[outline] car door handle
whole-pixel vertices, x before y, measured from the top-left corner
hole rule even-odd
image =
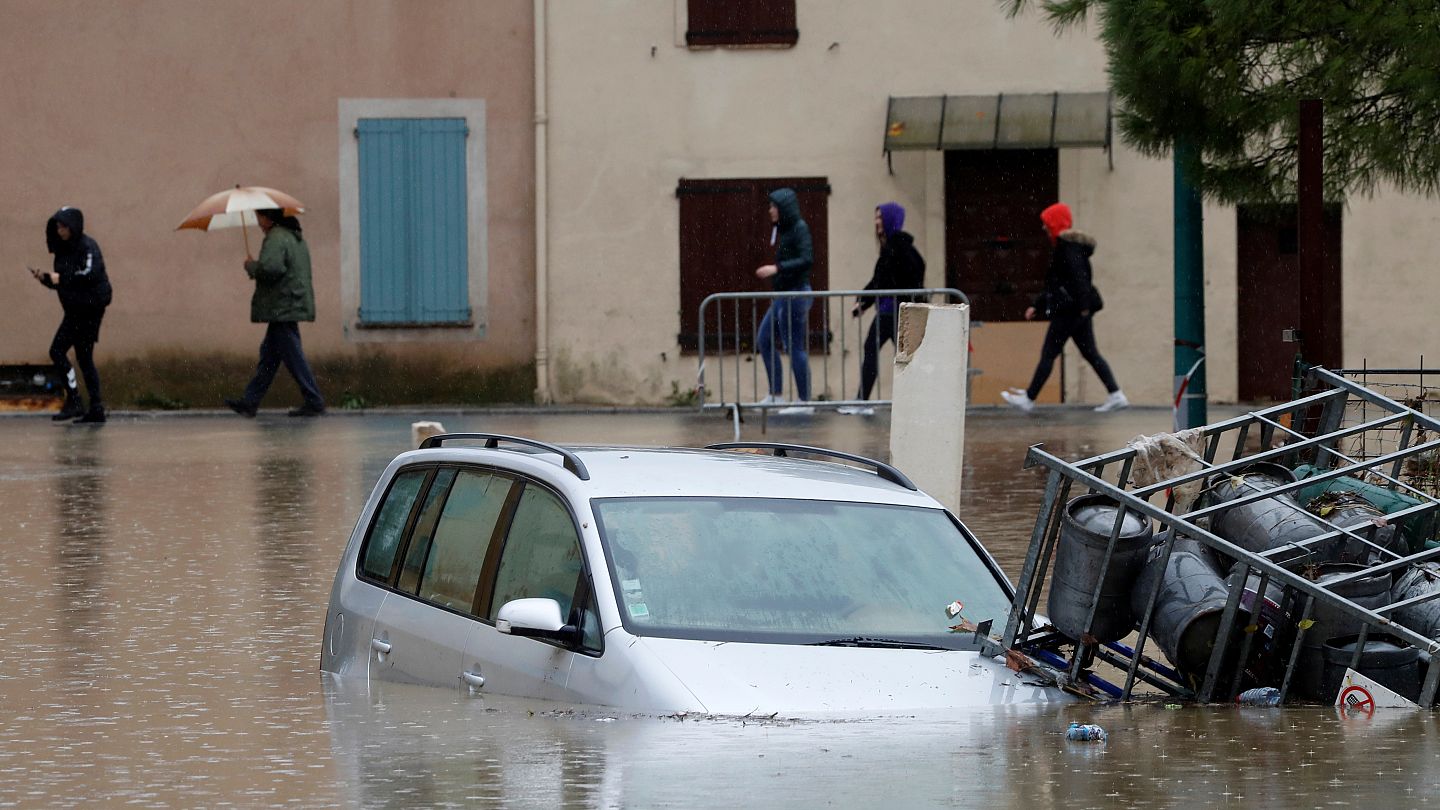
[[[461,676],[463,681],[468,685],[475,688],[480,688],[484,686],[486,681],[482,674],[476,672],[464,671]]]
[[[377,638],[372,638],[371,645],[374,650],[383,654],[387,654],[391,651],[392,647],[390,643]]]

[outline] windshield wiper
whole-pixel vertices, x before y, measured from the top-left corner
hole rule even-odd
[[[855,636],[811,643],[807,646],[861,647],[867,648],[912,649],[937,650],[947,651],[948,648],[921,642],[905,641],[881,638],[859,636]]]

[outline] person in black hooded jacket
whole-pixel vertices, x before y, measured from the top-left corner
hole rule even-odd
[[[887,202],[876,207],[875,214],[875,233],[881,248],[870,280],[864,290],[913,289],[924,287],[925,262],[914,246],[914,238],[903,230],[905,211],[897,202]],[[852,310],[852,316],[859,318],[864,311],[874,306],[876,313],[864,342],[860,386],[857,399],[867,401],[878,377],[878,356],[880,347],[896,338],[899,303],[921,300],[918,296],[891,295],[879,297],[862,295]],[[840,413],[867,415],[874,412],[871,408],[845,406],[838,409]]]
[[[101,251],[95,240],[84,232],[84,216],[79,209],[67,206],[59,209],[47,222],[46,231],[47,248],[54,256],[52,271],[46,272],[30,267],[31,274],[45,286],[56,290],[62,307],[63,316],[48,353],[57,370],[66,380],[65,400],[60,411],[51,418],[57,421],[77,418],[77,422],[104,423],[106,416],[99,375],[94,363],[93,352],[105,311],[112,299],[112,290]],[[75,371],[66,357],[72,347],[89,396],[89,408],[82,407]]]
[[[1096,343],[1092,319],[1103,307],[1103,300],[1094,285],[1090,257],[1095,252],[1096,242],[1091,236],[1072,228],[1073,218],[1069,207],[1063,203],[1056,203],[1041,211],[1040,220],[1053,245],[1053,249],[1044,289],[1025,313],[1025,319],[1048,318],[1049,324],[1044,340],[1040,359],[1028,388],[1001,391],[1002,399],[1022,412],[1030,412],[1066,342],[1073,341],[1083,357],[1093,368],[1107,391],[1107,397],[1094,411],[1107,412],[1128,407],[1129,403]]]

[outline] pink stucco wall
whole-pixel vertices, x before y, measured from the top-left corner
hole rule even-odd
[[[322,0],[267,4],[181,0],[112,0],[108,2],[0,0],[0,62],[5,66],[0,91],[0,362],[42,362],[60,311],[54,294],[32,281],[24,266],[50,267],[43,236],[44,221],[62,203],[81,208],[105,255],[116,293],[102,336],[100,359],[174,350],[253,352],[263,328],[248,323],[250,283],[240,267],[245,254],[239,231],[174,231],[182,217],[205,196],[235,184],[273,186],[292,193],[309,206],[303,219],[314,262],[318,319],[304,330],[307,349],[320,355],[357,351],[342,333],[337,108],[341,98],[483,98],[486,103],[489,298],[487,335],[483,340],[391,347],[395,351],[453,352],[455,359],[483,367],[527,362],[534,353],[533,19],[529,0]]]

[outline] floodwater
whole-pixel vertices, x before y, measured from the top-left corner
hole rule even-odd
[[[733,438],[725,418],[677,411],[660,413],[507,412],[341,415],[315,420],[189,416],[119,418],[101,427],[55,426],[42,417],[0,418],[0,753],[0,806],[254,807],[259,806],[675,807],[706,806],[970,807],[1099,806],[1420,806],[1440,801],[1440,731],[1433,713],[1379,710],[1374,717],[1341,718],[1329,709],[1168,708],[1163,705],[986,709],[945,715],[835,722],[790,722],[648,717],[424,688],[336,680],[317,671],[319,638],[336,561],[377,474],[408,443],[411,420],[440,419],[448,429],[513,433],[551,441],[694,445]],[[1135,435],[1168,429],[1169,412],[1139,409],[1112,415],[1060,409],[1035,418],[976,408],[968,418],[964,517],[1013,578],[1024,553],[1043,481],[1020,467],[1026,446],[1042,440],[1055,454],[1076,459],[1116,448]],[[744,437],[824,445],[875,456],[886,456],[886,419],[824,415],[744,425]],[[1111,733],[1107,744],[1069,743],[1062,732],[1070,721],[1099,722]]]

